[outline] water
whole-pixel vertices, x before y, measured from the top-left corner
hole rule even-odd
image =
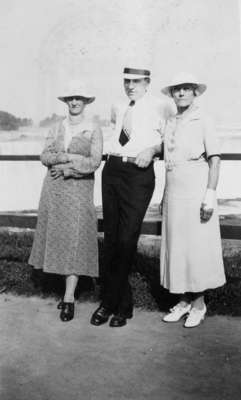
[[[0,161],[0,186],[1,190],[0,201],[0,211],[16,211],[37,209],[43,180],[46,173],[46,168],[42,166],[40,162],[24,161],[16,161],[12,162],[4,161]],[[36,132],[15,133],[13,138],[10,133],[0,134],[0,154],[40,154],[44,143],[44,132],[38,129]],[[218,198],[223,199],[241,199],[241,161],[223,161],[221,167],[219,184],[217,190]],[[230,133],[222,131],[220,134],[222,138],[222,152],[232,152],[241,153],[241,134],[238,130]],[[150,204],[155,204],[160,203],[162,196],[164,185],[164,168],[162,160],[155,163],[156,183],[156,187]],[[94,201],[96,205],[101,205],[101,192],[100,181],[101,173],[104,163],[102,163],[96,174],[94,197]],[[238,207],[236,202],[234,207],[230,204],[228,212],[241,214],[241,200]]]

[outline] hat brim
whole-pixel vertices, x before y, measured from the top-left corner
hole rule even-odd
[[[70,96],[72,95],[64,96],[59,96],[58,98],[59,100],[65,102],[65,104],[68,100],[70,98],[74,96],[78,97],[82,97],[80,98],[83,99],[85,104],[89,104],[95,101],[95,97],[87,97],[80,95],[78,95],[78,96],[74,94],[74,95]]]
[[[170,97],[172,97],[171,93],[171,89],[176,86],[184,84],[192,84],[196,86],[197,86],[196,93],[197,96],[199,96],[203,94],[206,91],[207,87],[205,84],[201,84],[193,82],[182,82],[175,85],[173,85],[167,86],[162,89],[161,90],[162,93]]]

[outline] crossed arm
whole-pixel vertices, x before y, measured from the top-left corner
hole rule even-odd
[[[40,156],[42,163],[50,169],[51,176],[55,179],[62,175],[65,178],[73,177],[74,178],[81,178],[81,176],[92,173],[97,169],[100,164],[102,156],[103,145],[103,141],[101,129],[98,127],[96,127],[92,135],[91,141],[90,154],[89,156],[85,156],[77,154],[69,153],[62,151],[54,151],[53,146],[53,137],[49,136],[44,150]]]

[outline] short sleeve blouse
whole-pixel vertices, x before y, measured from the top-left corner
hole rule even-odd
[[[166,125],[164,138],[165,158],[166,161],[176,162],[180,162],[193,160],[197,160],[220,154],[220,142],[215,129],[214,124],[212,119],[200,111],[199,107],[195,106],[184,112],[180,117],[176,115],[168,120]]]

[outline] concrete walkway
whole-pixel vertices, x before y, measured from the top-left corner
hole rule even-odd
[[[172,324],[161,323],[161,313],[136,310],[135,316],[126,327],[115,329],[107,326],[96,327],[89,325],[89,319],[97,304],[91,303],[77,304],[75,320],[64,324],[59,319],[55,300],[49,299],[29,298],[3,294],[0,297],[0,377],[1,381],[0,400],[140,400],[144,399],[157,400],[225,400],[241,400],[241,318],[223,317],[207,317],[204,324],[197,328],[188,330],[182,327],[182,323]]]

